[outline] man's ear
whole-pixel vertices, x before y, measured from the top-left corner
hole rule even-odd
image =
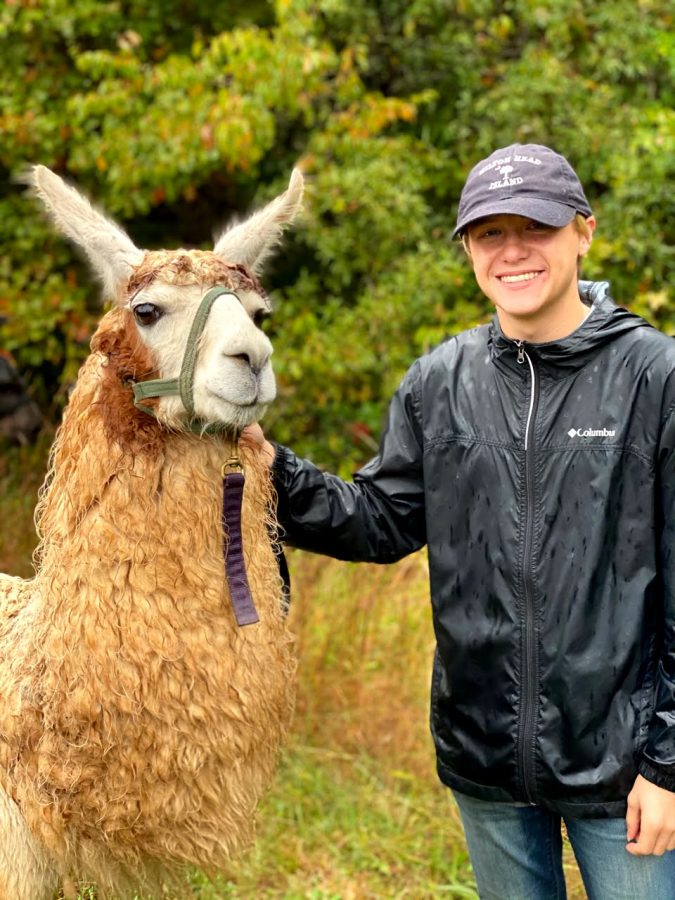
[[[586,234],[580,234],[579,256],[585,256],[588,252],[592,243],[593,236],[596,226],[596,218],[592,215],[585,218],[585,220],[588,230]]]

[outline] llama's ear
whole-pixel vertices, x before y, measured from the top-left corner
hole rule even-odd
[[[36,193],[43,202],[59,230],[85,251],[96,273],[103,281],[105,296],[116,297],[119,287],[127,281],[134,268],[141,262],[144,254],[133,243],[123,230],[91,206],[88,200],[49,169],[39,164],[32,169],[30,181]]]
[[[294,169],[287,190],[262,209],[241,223],[230,228],[215,242],[214,253],[226,262],[244,264],[258,274],[262,268],[265,260],[272,252],[279,241],[284,227],[292,222],[300,208],[304,184],[303,177],[299,169]]]

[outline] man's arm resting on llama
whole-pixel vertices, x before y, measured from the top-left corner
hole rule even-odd
[[[354,475],[354,482],[347,482],[332,474],[323,472],[307,460],[301,459],[286,447],[277,446],[273,469],[278,501],[278,516],[284,539],[290,545],[342,559],[387,563],[392,562],[420,548],[426,541],[422,463],[422,437],[419,423],[417,395],[418,372],[415,365],[393,397],[378,455]]]

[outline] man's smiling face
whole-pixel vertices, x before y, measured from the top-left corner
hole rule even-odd
[[[560,228],[552,227],[518,215],[501,214],[482,219],[469,225],[466,231],[466,242],[478,284],[486,296],[495,304],[502,328],[508,336],[521,337],[523,326],[529,340],[546,340],[564,335],[567,321],[571,321],[580,304],[577,283],[577,259],[586,253],[591,241],[579,232],[574,222]],[[595,222],[591,216],[588,221],[592,233]]]

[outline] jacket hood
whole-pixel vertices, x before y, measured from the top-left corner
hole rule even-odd
[[[616,305],[609,295],[609,282],[579,281],[579,290],[582,301],[591,308],[590,314],[574,332],[562,339],[543,343],[523,343],[525,350],[533,355],[546,372],[554,377],[562,377],[583,366],[599,347],[636,328],[652,328],[644,319]],[[521,375],[524,369],[516,362],[517,348],[516,341],[504,336],[496,314],[489,327],[488,343],[491,358],[500,368],[504,367]]]

